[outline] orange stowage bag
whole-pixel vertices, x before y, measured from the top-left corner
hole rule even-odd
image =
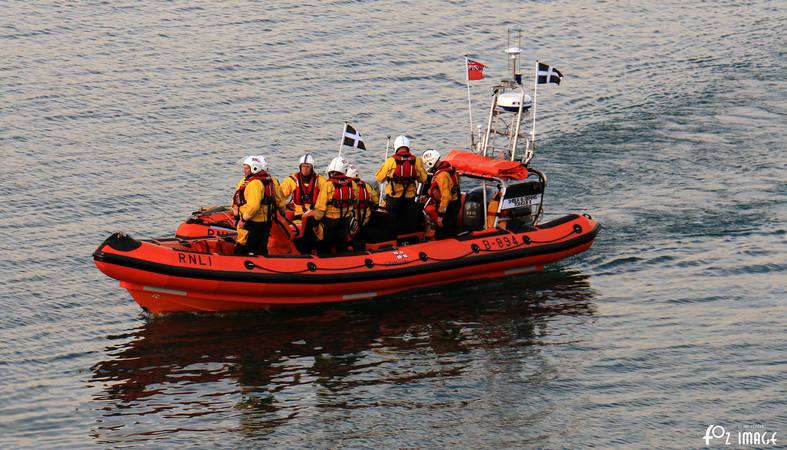
[[[453,150],[442,160],[450,162],[453,167],[461,174],[475,175],[486,178],[496,178],[522,180],[528,177],[528,169],[519,162],[505,160],[493,159],[477,154],[463,151]]]

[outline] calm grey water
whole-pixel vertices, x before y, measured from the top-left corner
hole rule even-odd
[[[557,2],[360,2],[0,2],[0,303],[0,447],[76,447],[341,448],[702,447],[705,429],[714,423],[733,430],[760,424],[787,443],[787,160],[785,150],[787,127],[787,4],[775,1]],[[462,147],[468,139],[462,54],[484,61],[493,80],[505,74],[505,29],[522,28],[526,61],[544,60],[564,72],[565,82],[539,89],[539,151],[533,164],[549,174],[548,213],[589,212],[605,226],[590,252],[549,268],[544,274],[443,288],[369,303],[270,314],[148,319],[119,286],[95,269],[90,253],[111,231],[124,230],[138,237],[167,236],[197,206],[228,202],[239,173],[238,159],[247,154],[266,154],[276,175],[286,175],[301,152],[315,152],[323,168],[336,151],[342,121],[351,121],[367,138],[368,153],[347,153],[368,177],[381,160],[386,134],[410,133],[419,149]],[[486,83],[473,86],[477,118],[489,98]]]

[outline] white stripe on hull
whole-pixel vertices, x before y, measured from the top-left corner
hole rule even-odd
[[[149,286],[143,286],[143,291],[154,292],[163,293],[177,295],[184,296],[188,295],[186,291],[177,290],[161,288]]]
[[[369,298],[377,296],[377,292],[366,292],[362,293],[354,294],[343,295],[342,298],[344,300],[353,300],[358,299]]]

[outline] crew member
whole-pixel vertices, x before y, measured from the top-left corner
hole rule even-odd
[[[237,210],[238,217],[237,222],[238,235],[236,239],[235,254],[251,254],[268,255],[268,241],[273,217],[277,210],[284,215],[285,200],[281,193],[278,181],[267,173],[267,162],[263,156],[249,156],[243,162],[243,169],[244,177],[238,184],[233,200],[233,210]]]
[[[312,209],[318,195],[321,184],[324,182],[324,178],[314,172],[314,159],[311,154],[307,153],[299,159],[299,170],[283,180],[281,184],[282,195],[286,198],[290,198],[290,202],[288,208],[294,211],[295,215],[294,220],[296,221],[300,220],[302,215]]]
[[[321,231],[316,232],[318,237],[317,250],[320,255],[330,254],[333,247],[338,251],[345,251],[349,243],[348,241],[355,207],[355,192],[357,188],[351,179],[345,176],[349,162],[345,159],[339,156],[331,161],[327,170],[328,178],[321,187],[315,206],[314,219]]]
[[[354,236],[352,241],[354,250],[364,250],[366,245],[367,238],[366,227],[372,215],[372,211],[376,209],[379,201],[379,197],[375,189],[363,180],[359,178],[357,168],[351,163],[346,172],[346,176],[352,180],[357,188],[355,192],[356,202],[354,216],[358,225],[358,229]]]
[[[421,159],[410,153],[411,140],[402,134],[396,138],[394,142],[395,153],[385,161],[376,173],[376,179],[379,183],[387,182],[385,193],[385,206],[396,222],[398,230],[402,232],[411,231],[420,213],[414,214],[417,183],[424,183],[428,176]]]
[[[308,153],[299,158],[299,170],[283,180],[281,184],[282,193],[285,198],[291,198],[287,208],[293,213],[293,221],[297,227],[305,219],[302,229],[302,235],[294,240],[294,244],[300,253],[305,254],[309,253],[313,250],[317,240],[313,230],[314,225],[312,215],[303,216],[313,209],[321,185],[325,181],[323,177],[314,172],[314,158]]]
[[[435,238],[440,239],[450,237],[455,237],[457,233],[457,224],[458,216],[461,205],[459,179],[455,169],[449,162],[440,160],[440,153],[435,150],[428,150],[423,153],[422,158],[426,167],[432,174],[432,181],[428,190],[429,204],[425,207],[425,211],[437,227]]]

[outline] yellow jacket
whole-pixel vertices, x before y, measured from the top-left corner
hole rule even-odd
[[[494,223],[497,216],[497,211],[499,207],[500,197],[500,192],[498,191],[489,203],[487,210],[488,210],[487,215],[486,227],[490,228],[494,227]],[[498,228],[507,229],[507,218],[501,217],[498,223]]]
[[[303,205],[294,204],[295,198],[295,193],[297,186],[295,179],[297,172],[284,179],[281,183],[281,188],[282,194],[285,199],[292,197],[289,202],[294,206],[295,213],[299,215],[303,214],[313,208],[316,198],[311,203],[307,202],[303,202]],[[321,189],[325,180],[322,176],[315,174],[318,189]]]
[[[438,207],[438,213],[443,214],[447,211],[448,205],[451,201],[457,200],[459,197],[458,193],[454,192],[454,183],[449,173],[443,170],[434,175],[432,182],[434,187],[435,183],[440,190],[440,201]]]
[[[388,180],[385,191],[386,195],[391,197],[398,198],[402,196],[404,185],[392,181],[396,168],[396,162],[393,156],[386,159],[377,172],[375,177],[379,184]],[[419,182],[424,183],[428,176],[420,157],[416,157],[416,177]],[[410,198],[415,197],[417,187],[415,181],[408,186],[404,198]]]
[[[354,192],[356,200],[356,209],[357,213],[356,217],[359,221],[363,216],[363,223],[360,225],[365,225],[369,222],[372,212],[372,208],[367,207],[364,211],[360,210],[359,198],[360,186],[354,181]],[[379,196],[376,190],[371,187],[368,183],[365,183],[365,189],[367,192],[367,196],[374,206],[379,203]]]
[[[315,211],[314,219],[320,221],[323,217],[331,219],[339,219],[339,218],[351,216],[355,207],[343,208],[341,209],[331,204],[330,203],[333,198],[335,190],[334,184],[329,180],[325,180],[322,185],[314,207]],[[354,194],[357,194],[358,188],[354,181],[352,183],[352,189]]]
[[[246,185],[244,192],[246,203],[239,208],[239,212],[242,220],[257,222],[267,222],[269,219],[269,214],[277,209],[283,209],[286,205],[286,201],[282,193],[278,180],[272,177],[275,193],[275,199],[273,204],[265,205],[261,205],[263,197],[263,183],[258,179],[253,180]],[[237,184],[236,191],[245,180],[245,177]]]

